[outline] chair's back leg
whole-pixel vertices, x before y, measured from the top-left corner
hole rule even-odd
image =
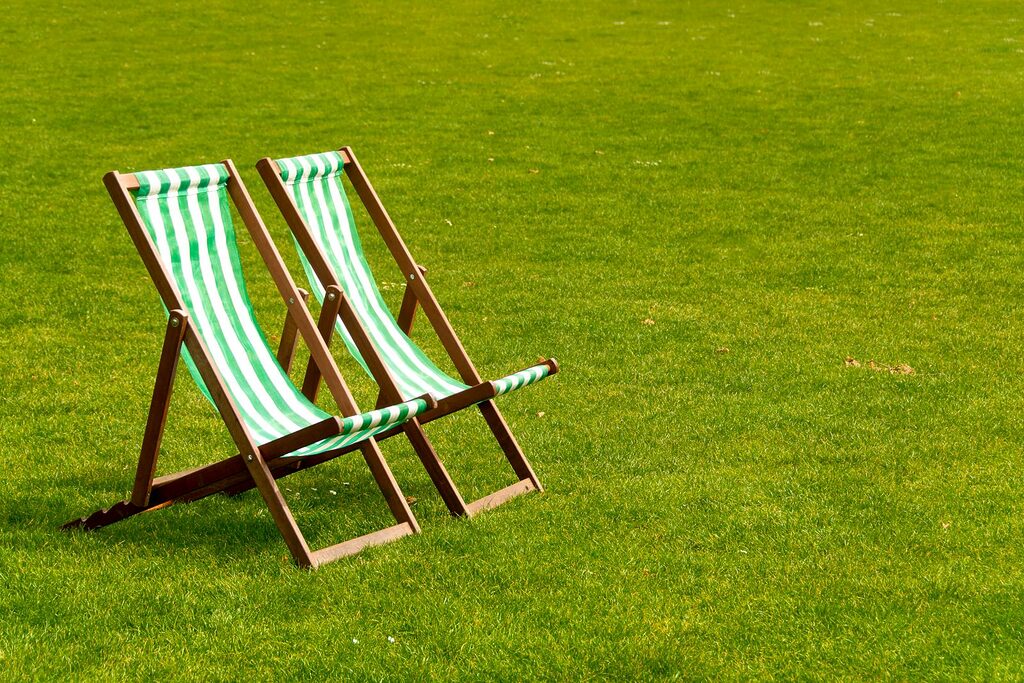
[[[400,523],[408,523],[415,533],[420,533],[420,528],[416,519],[390,468],[386,462],[375,439],[371,438],[367,440],[361,449],[364,458],[395,519]]]
[[[420,460],[451,514],[455,516],[468,516],[467,505],[423,430],[422,426],[417,419],[411,419],[403,425],[403,429]]]
[[[464,382],[472,386],[480,384],[481,378],[427,282],[424,269],[416,263],[350,147],[340,150],[350,160],[345,166],[345,172],[385,243],[406,279],[407,294],[400,311],[400,317],[410,328],[415,307],[410,299],[414,299],[423,311]],[[539,492],[542,486],[507,424],[492,401],[488,400],[478,404],[488,425],[520,480],[530,480]]]
[[[179,309],[170,311],[141,448],[139,459],[130,502],[140,507],[148,505],[168,411],[177,367],[188,321],[187,315]]]
[[[520,480],[529,479],[539,492],[544,490],[516,439],[492,399],[478,403],[478,407],[512,467]]]
[[[261,452],[228,392],[219,374],[210,361],[210,355],[202,341],[195,332],[190,330],[185,336],[185,344],[218,409],[245,464],[297,564],[303,568],[314,565],[310,550],[293,517],[269,469]]]
[[[398,316],[396,321],[400,328],[407,336],[411,335],[418,303],[415,291],[407,283],[406,285]],[[425,274],[427,269],[423,266],[417,266],[422,278]]]
[[[286,315],[285,322],[283,327],[277,354],[277,360],[286,373],[290,372],[297,346],[298,336],[298,330],[293,313],[289,311]],[[304,303],[308,302],[309,294],[307,291],[300,288],[298,291]]]
[[[329,348],[333,337],[335,321],[338,317],[341,301],[340,297],[334,296],[330,298],[325,296],[317,324],[317,328],[326,348]],[[309,357],[301,391],[311,402],[315,402],[318,392],[322,375],[319,367],[314,358]]]
[[[281,493],[276,481],[258,450],[254,447],[255,454],[245,453],[246,464],[260,494],[266,504],[296,563],[301,567],[311,567],[313,563],[310,549],[296,523]]]

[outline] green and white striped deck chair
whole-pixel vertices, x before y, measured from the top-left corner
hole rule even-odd
[[[360,414],[331,356],[231,162],[142,172],[130,176],[112,172],[105,177],[107,188],[159,292],[168,316],[165,340],[131,499],[65,525],[95,529],[144,511],[175,503],[195,500],[220,491],[236,493],[256,486],[268,506],[299,566],[315,566],[373,545],[420,530],[373,438],[436,405],[430,395],[413,398]],[[362,451],[399,524],[313,553],[293,520],[275,479],[357,448]],[[345,417],[333,416],[322,410],[296,388],[257,323],[244,281],[230,209],[230,194],[287,305],[288,323],[301,334]],[[155,468],[179,355],[183,357],[194,380],[225,421],[240,455],[207,466],[154,479]]]
[[[402,426],[453,515],[469,515],[531,490],[541,490],[541,485],[492,399],[539,381],[559,371],[553,358],[496,380],[482,381],[426,281],[424,268],[417,265],[349,147],[338,151],[274,160],[265,157],[256,166],[290,227],[312,291],[323,305],[319,328],[328,344],[335,329],[351,355],[380,386],[380,402],[394,402],[425,393],[435,398],[439,405]],[[516,483],[470,504],[465,503],[422,430],[421,424],[472,405],[478,406],[520,480]],[[405,295],[397,320],[386,306],[366,260],[341,177],[348,177],[407,281]],[[461,382],[440,369],[410,337],[416,306],[421,306],[461,376]],[[303,389],[315,392],[318,379],[316,368],[309,369]]]

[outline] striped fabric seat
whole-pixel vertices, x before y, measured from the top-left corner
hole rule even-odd
[[[385,304],[364,255],[348,199],[341,181],[344,163],[340,153],[332,152],[276,160],[282,180],[360,320],[395,380],[403,399],[430,393],[438,401],[470,388],[437,367],[401,329]],[[544,363],[494,381],[497,395],[503,394],[539,381],[549,375],[551,368]],[[301,262],[315,296],[322,302],[326,291],[295,240]],[[370,370],[344,325],[338,319],[336,327],[350,353],[369,375]]]
[[[202,340],[246,426],[260,446],[331,417],[301,394],[281,367],[256,320],[244,282],[226,188],[228,170],[222,163],[208,165],[137,173],[139,188],[133,199],[164,266],[179,291],[191,324]],[[294,451],[288,456],[309,456],[349,446],[403,422],[427,409],[426,401],[418,399],[344,419],[341,433]],[[213,402],[198,370],[186,351],[183,358],[199,388]]]

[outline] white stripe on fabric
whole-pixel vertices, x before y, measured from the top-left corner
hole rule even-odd
[[[173,236],[179,248],[183,283],[192,301],[189,312],[194,316],[197,327],[200,331],[213,328],[199,296],[194,280],[191,276],[191,264],[188,248],[187,235],[182,235],[174,224],[172,214],[172,224]],[[216,339],[209,339],[202,335],[206,346],[211,356],[231,394],[237,393],[237,381],[230,366],[226,363],[223,353]],[[167,228],[164,223],[159,198],[155,195],[147,196],[146,203],[151,223],[158,236],[167,234]],[[158,240],[158,250],[161,242],[164,250],[161,254],[167,268],[172,269],[170,246],[166,239]],[[150,181],[152,187],[160,188],[159,176],[157,172],[147,172],[147,177]],[[181,184],[171,173],[166,174],[172,189]],[[177,210],[173,202],[167,202],[168,211],[173,213]],[[260,429],[256,429],[254,436],[268,436]],[[181,249],[184,238],[184,250]],[[238,406],[244,409],[243,405]]]
[[[235,371],[226,360],[226,353],[238,354],[236,350],[221,347],[221,341],[216,334],[207,334],[204,339],[210,352],[214,356],[219,370],[230,391],[231,396],[250,419],[246,421],[254,431],[261,435],[261,440],[271,440],[276,437],[276,430],[269,429],[261,420],[251,420],[260,413],[251,402],[249,394],[245,389],[245,383],[251,383],[251,377],[244,378],[236,376]],[[217,329],[214,325],[211,314],[207,311],[200,294],[200,286],[195,277],[189,246],[189,240],[184,217],[177,201],[168,201],[167,205],[177,243],[183,277],[190,293],[192,308],[196,311],[200,327],[210,331]],[[218,297],[210,296],[210,303],[214,308],[213,314],[217,319],[217,325],[223,330],[226,316],[222,307],[217,311]],[[180,185],[180,179],[169,173],[172,191],[176,191]],[[201,252],[198,265],[201,272],[206,276]],[[239,363],[238,371],[245,375],[245,363]],[[197,234],[197,242],[203,244],[205,240],[199,239]],[[224,341],[230,343],[226,335],[222,335]]]
[[[223,329],[226,336],[230,335],[238,344],[245,342],[256,355],[259,362],[278,395],[303,423],[293,422],[286,414],[280,414],[278,422],[286,426],[288,433],[323,419],[321,415],[311,412],[309,402],[298,400],[293,384],[286,378],[256,327],[254,321],[247,313],[248,304],[243,299],[230,259],[219,193],[208,193],[211,216],[214,222],[214,236],[220,260],[220,265],[226,280],[225,284],[231,298],[231,304],[239,313],[236,317],[240,322],[247,339],[239,339],[233,327]],[[254,387],[270,402],[264,402],[268,412],[278,408],[276,402],[257,377]],[[219,293],[213,281],[211,292],[219,302]],[[200,238],[201,254],[206,252],[206,241]]]
[[[232,301],[235,315],[228,314],[228,304],[222,299],[214,269],[213,258],[209,248],[207,229],[197,195],[189,195],[186,200],[191,221],[196,234],[199,267],[204,286],[218,323],[219,336],[227,346],[227,350],[232,354],[246,381],[246,393],[257,402],[267,415],[253,414],[249,416],[252,421],[267,420],[266,431],[290,433],[307,425],[291,420],[274,401],[258,376],[246,349],[247,344],[255,350],[263,344],[252,344],[251,340],[242,339],[233,326],[236,321],[245,329],[248,316],[243,313],[245,304],[239,301]],[[208,193],[207,198],[212,200],[209,207],[214,220],[213,237],[218,247],[222,248],[221,259],[225,256],[226,244],[223,238],[223,222],[220,216],[220,203],[218,193]],[[224,272],[225,284],[230,296],[237,298],[237,283],[233,282],[233,273]],[[189,168],[184,171],[194,183],[199,181],[199,176],[195,168]]]
[[[347,418],[345,420],[364,422],[369,421],[373,424],[369,427],[363,427],[353,430],[346,434],[335,436],[302,448],[291,453],[286,457],[300,457],[312,455],[347,446],[373,436],[422,413],[427,409],[427,403],[419,398],[398,405]]]
[[[375,292],[375,286],[359,263],[359,254],[352,239],[353,226],[347,225],[348,215],[344,199],[340,196],[341,188],[334,177],[327,182],[338,219],[345,221],[346,225],[334,227],[326,200],[318,186],[316,190],[319,196],[320,212],[325,228],[328,244],[323,245],[336,256],[334,260],[344,271],[347,263],[350,269],[347,279],[353,290],[363,294],[363,300],[358,302],[362,311],[361,318],[370,322],[371,332],[375,330],[379,349],[388,355],[389,364],[395,367],[397,375],[401,375],[404,380],[402,390],[408,397],[429,392],[435,394],[448,388],[452,393],[462,390],[463,386],[451,385],[436,375],[436,371],[423,363],[410,347],[410,341],[397,327],[388,312],[382,310],[382,304]],[[426,377],[434,377],[440,386],[431,386]],[[300,160],[305,166],[309,163],[305,160]],[[339,233],[344,242],[339,241]]]
[[[402,393],[409,397],[438,390],[426,382],[422,376],[427,369],[407,354],[403,357],[403,344],[385,319],[386,315],[380,308],[380,302],[372,291],[373,285],[356,262],[341,260],[342,276],[347,282],[346,291],[357,292],[363,296],[351,297],[361,313],[360,318],[373,336],[379,351],[387,356],[388,364],[402,386]],[[319,213],[330,248],[339,253],[347,252],[350,257],[358,257],[351,235],[352,226],[334,225],[327,202],[321,187],[317,185],[314,189],[320,208]],[[332,199],[339,221],[347,221],[347,212],[337,193],[336,183],[329,182]],[[339,234],[345,240],[344,247],[339,241]],[[389,335],[393,344],[389,344]]]
[[[342,334],[348,348],[358,356],[358,351],[348,331],[339,321],[336,325],[337,329]],[[305,206],[311,207],[312,203],[309,196],[308,184],[304,183],[299,187]],[[319,299],[322,303],[325,292],[324,286],[317,279],[316,282],[320,289]],[[320,242],[316,233],[316,225],[309,225],[310,229],[315,239]],[[293,201],[298,205],[297,199],[294,195],[294,187],[287,188],[292,192]],[[298,172],[295,166],[291,165],[291,170]],[[292,160],[287,160],[290,165]]]

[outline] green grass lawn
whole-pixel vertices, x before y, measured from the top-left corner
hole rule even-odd
[[[584,3],[510,7],[264,2],[242,12],[222,2],[131,5],[100,9],[80,0],[53,7],[13,0],[0,18],[0,389],[0,679],[263,679],[1024,678],[1024,457],[1021,403],[1024,11],[1016,2]],[[310,573],[295,568],[258,494],[221,497],[143,515],[91,534],[58,532],[60,523],[122,499],[130,488],[164,325],[158,297],[101,183],[102,174],[234,159],[296,277],[301,274],[283,222],[253,168],[257,158],[321,151],[352,144],[482,373],[492,378],[553,354],[563,373],[499,401],[546,488],[468,522],[451,519],[407,442],[393,438],[382,446],[425,532]],[[360,457],[352,455],[282,482],[299,524],[317,547],[378,528],[391,518]],[[515,480],[479,416],[467,411],[426,429],[468,499]],[[234,452],[223,425],[185,375],[177,385],[160,471],[192,467]],[[247,235],[240,236],[257,315],[275,340],[285,310]],[[392,304],[401,297],[400,275],[371,229],[363,237]],[[339,362],[363,407],[373,404],[373,386],[339,350]],[[437,352],[422,323],[413,337]]]

